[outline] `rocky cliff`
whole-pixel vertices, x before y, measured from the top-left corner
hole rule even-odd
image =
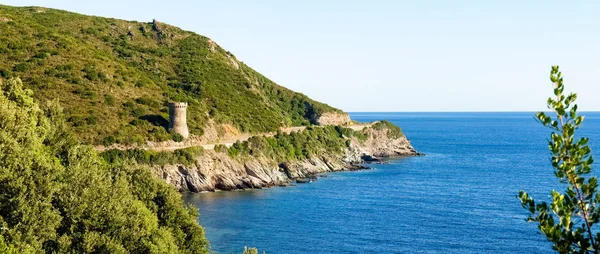
[[[327,125],[343,125],[348,123],[351,121],[350,117],[347,113],[341,112],[326,112],[324,113],[319,115],[315,115],[311,117],[311,122],[314,124],[322,126]]]
[[[366,161],[371,161],[388,158],[420,155],[413,148],[407,138],[403,135],[395,137],[390,135],[390,131],[386,126],[378,128],[372,127],[361,130],[365,134],[362,138],[354,137],[347,137],[348,145],[342,154],[325,153],[311,156],[304,160],[282,162],[261,156],[256,156],[240,158],[233,158],[225,153],[216,152],[212,150],[207,150],[200,156],[196,158],[195,164],[190,166],[180,165],[155,166],[154,169],[157,174],[181,191],[187,191],[196,192],[205,191],[246,189],[288,185],[295,181],[300,181],[316,177],[319,173],[349,170],[355,170],[363,168],[362,164]]]

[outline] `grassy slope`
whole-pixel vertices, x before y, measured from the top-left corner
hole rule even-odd
[[[0,5],[0,78],[21,77],[38,99],[59,99],[66,112],[72,132],[87,143],[138,143],[146,140],[163,141],[171,138],[164,128],[168,121],[168,101],[188,101],[188,123],[192,134],[201,135],[208,120],[213,119],[219,123],[229,123],[243,131],[252,132],[272,131],[282,126],[309,124],[311,114],[338,110],[276,84],[236,59],[230,52],[226,51],[207,38],[163,23],[147,23],[89,16],[58,10],[34,7],[12,7]]]

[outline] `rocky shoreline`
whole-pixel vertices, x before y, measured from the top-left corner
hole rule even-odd
[[[236,190],[268,188],[275,186],[288,186],[295,182],[299,183],[308,182],[315,179],[318,175],[329,172],[350,171],[365,169],[364,163],[394,158],[423,155],[415,151],[406,137],[391,138],[387,128],[379,129],[365,128],[366,139],[360,140],[355,137],[348,138],[349,145],[342,154],[332,154],[326,153],[312,156],[303,160],[280,162],[263,156],[239,158],[232,158],[226,154],[206,149],[203,154],[196,158],[196,163],[190,166],[178,165],[154,166],[153,170],[159,176],[182,192],[198,192],[224,190],[229,191]]]

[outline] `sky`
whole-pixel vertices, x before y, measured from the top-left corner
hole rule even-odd
[[[391,0],[356,1],[348,0],[304,0],[300,1],[274,0],[212,0],[194,1],[114,0],[92,1],[68,0],[0,0],[2,4],[21,6],[42,6],[67,10],[86,14],[149,22],[154,19],[207,36],[247,64],[279,84],[346,111],[533,111],[546,109],[545,101],[552,93],[552,85],[549,80],[550,66],[559,64],[564,75],[566,91],[578,93],[579,109],[585,111],[599,111],[600,107],[600,17],[600,1],[510,0],[499,1],[461,0],[450,1],[416,0],[411,1]]]

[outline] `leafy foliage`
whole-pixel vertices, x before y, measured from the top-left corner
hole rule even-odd
[[[148,168],[129,161],[125,161],[108,164],[89,146],[80,145],[66,130],[63,113],[55,100],[42,107],[32,99],[32,90],[24,89],[19,79],[11,79],[0,87],[0,253],[67,253],[208,253],[208,243],[196,219],[198,215],[196,210],[183,204],[180,194],[166,183],[152,175]]]
[[[202,155],[203,151],[202,147],[190,147],[188,148],[178,149],[172,152],[159,152],[140,149],[120,150],[116,149],[112,149],[101,153],[101,155],[108,163],[121,163],[130,159],[132,159],[139,163],[154,165],[169,165],[178,164],[191,165],[195,163],[195,157]]]
[[[289,134],[279,132],[274,137],[254,136],[243,142],[236,142],[228,149],[228,153],[231,157],[242,156],[254,156],[263,155],[281,162],[305,159],[312,155],[317,155],[329,153],[336,154],[342,153],[349,144],[344,133],[351,135],[355,133],[349,129],[337,126],[326,126],[324,127],[309,127],[302,131],[292,132]]]
[[[231,124],[240,130],[253,133],[275,131],[280,127],[292,125],[307,125],[312,114],[338,110],[280,86],[256,72],[206,37],[158,22],[145,23],[82,15],[58,10],[35,7],[12,7],[0,5],[0,15],[13,21],[0,23],[0,76],[7,78],[21,76],[38,99],[58,98],[65,109],[69,129],[79,138],[88,143],[103,144],[121,143],[126,144],[142,143],[147,140],[165,141],[171,138],[166,132],[164,122],[168,117],[168,101],[188,102],[188,123],[191,134],[202,135],[209,119]]]
[[[600,249],[599,243],[600,239],[600,233],[593,228],[599,220],[600,214],[598,207],[600,196],[597,191],[598,182],[596,177],[590,177],[586,180],[586,176],[590,174],[593,161],[587,138],[575,138],[576,130],[581,127],[584,117],[577,115],[576,94],[563,95],[563,78],[558,66],[553,66],[550,77],[555,86],[554,91],[555,98],[548,98],[548,108],[556,113],[555,119],[542,112],[536,113],[536,119],[545,126],[553,130],[549,143],[549,148],[552,154],[552,165],[554,169],[554,173],[560,182],[568,185],[564,194],[553,190],[551,193],[552,199],[550,203],[542,202],[537,202],[526,192],[520,191],[518,196],[522,203],[522,206],[530,212],[529,221],[538,223],[540,230],[553,245],[553,249],[561,253],[586,253],[590,252],[597,253]]]
[[[11,254],[15,254],[17,253],[11,245],[6,244],[2,235],[0,235],[0,253]]]

